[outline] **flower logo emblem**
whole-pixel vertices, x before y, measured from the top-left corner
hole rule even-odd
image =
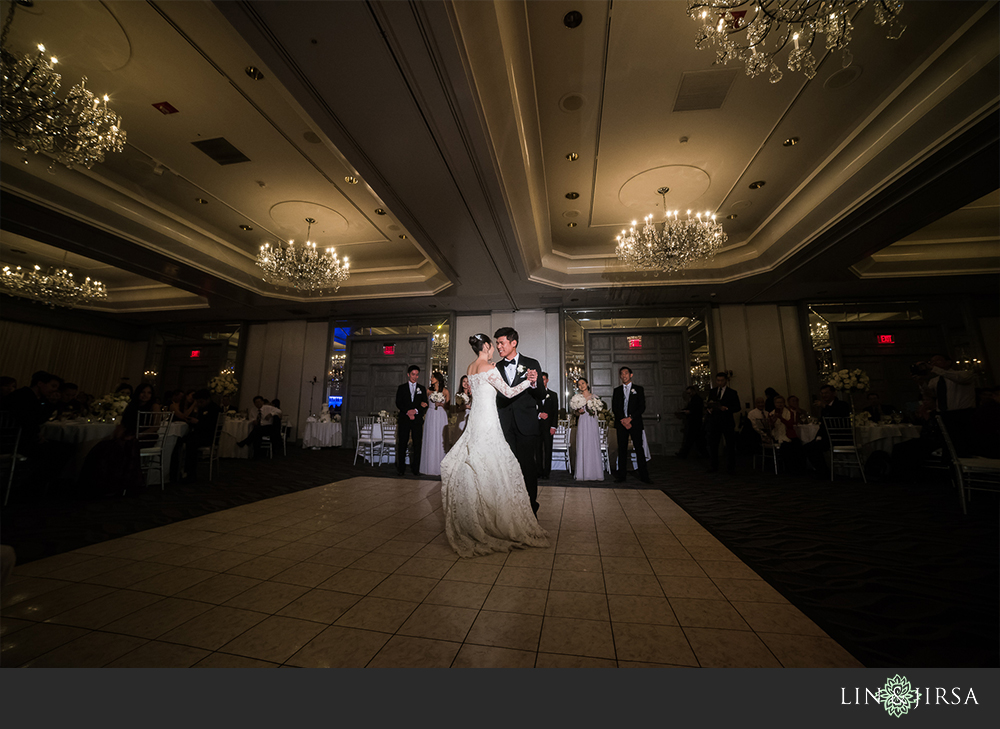
[[[887,713],[896,718],[908,712],[910,708],[916,708],[918,699],[916,692],[911,686],[908,679],[897,674],[894,678],[887,679],[885,686],[880,690],[880,698],[883,706]]]

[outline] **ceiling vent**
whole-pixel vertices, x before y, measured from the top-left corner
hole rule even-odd
[[[738,69],[714,69],[705,71],[685,72],[682,76],[681,83],[673,109],[674,112],[683,111],[710,110],[721,108],[738,73]]]
[[[208,140],[198,141],[191,143],[197,148],[203,152],[220,165],[226,165],[250,161],[251,160],[225,139],[220,137]]]

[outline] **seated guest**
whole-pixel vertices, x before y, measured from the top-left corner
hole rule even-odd
[[[745,454],[758,454],[761,447],[761,434],[768,431],[767,419],[766,400],[765,396],[757,396],[754,400],[754,408],[747,411],[740,433],[740,449]]]
[[[17,389],[16,379],[8,376],[2,376],[0,379],[0,400],[1,400]]]
[[[876,423],[880,422],[885,417],[890,416],[895,413],[895,409],[890,406],[881,403],[879,394],[875,392],[870,392],[867,397],[868,405],[863,411],[869,414],[871,422]]]
[[[782,396],[776,395],[774,399],[774,409],[767,414],[767,423],[771,437],[779,446],[782,457],[788,461],[790,465],[797,468],[804,464],[802,456],[802,442],[795,428],[796,418],[792,410],[786,407],[785,400]]]
[[[770,414],[774,409],[774,398],[780,395],[775,389],[768,387],[765,391],[765,412]]]
[[[116,495],[144,485],[140,454],[140,448],[154,446],[157,440],[157,427],[149,427],[138,433],[139,415],[144,412],[160,412],[161,408],[157,401],[151,384],[143,383],[134,392],[133,396],[111,438],[96,445],[88,454],[81,473],[81,482],[88,493],[95,495]]]
[[[256,395],[252,401],[252,406],[248,408],[248,418],[250,422],[259,424],[261,422],[262,416],[260,411],[262,407],[267,401],[260,395]]]
[[[830,448],[824,418],[834,417],[843,418],[850,418],[850,406],[837,398],[835,388],[829,385],[825,385],[821,388],[819,400],[815,404],[819,406],[820,429],[815,439],[803,447],[807,458],[815,470],[821,474],[827,470],[825,455]]]
[[[197,482],[197,466],[199,458],[199,448],[212,446],[214,440],[215,430],[218,418],[222,416],[221,408],[211,400],[211,394],[206,388],[195,392],[193,396],[194,402],[194,409],[188,420],[191,430],[181,441],[185,448],[185,468],[186,476],[182,483],[190,484]]]
[[[82,405],[78,399],[79,391],[78,385],[71,383],[65,383],[59,387],[60,400],[56,404],[56,413],[58,418],[71,418],[81,416],[84,412]]]
[[[280,427],[282,414],[280,407],[280,400],[276,399],[269,404],[266,400],[259,408],[259,422],[253,425],[247,438],[237,443],[240,448],[250,445],[256,450],[264,437],[270,437],[272,444],[277,443],[280,439],[281,431]]]
[[[58,396],[58,391],[63,382],[61,378],[45,371],[38,371],[32,374],[29,386],[15,390],[2,399],[2,409],[10,414],[21,429],[19,452],[27,457],[37,482],[46,483],[54,479],[72,455],[74,448],[73,444],[46,440],[41,433],[42,426],[49,420],[56,408],[52,398]]]
[[[173,414],[173,419],[176,421],[187,423],[194,409],[194,391],[190,391],[186,393],[182,390],[177,390],[169,397],[169,409]]]
[[[754,401],[754,408],[747,412],[747,418],[756,430],[766,430],[765,423],[767,419],[767,413],[766,398],[763,396],[757,396]]]
[[[787,406],[792,412],[795,417],[797,424],[804,424],[808,422],[808,413],[800,407],[800,402],[798,396],[793,395],[788,397],[787,402]]]
[[[133,396],[133,387],[128,383],[123,381],[115,388],[114,394],[118,394],[123,392],[127,393],[130,398]]]

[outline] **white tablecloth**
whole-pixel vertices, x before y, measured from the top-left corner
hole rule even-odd
[[[921,430],[919,426],[904,424],[894,425],[861,426],[856,429],[857,444],[865,454],[877,450],[881,450],[891,453],[895,444],[910,439],[919,437]]]
[[[802,424],[794,426],[800,439],[803,444],[811,442],[816,438],[821,426],[818,424]]]
[[[252,423],[250,420],[236,420],[227,418],[221,434],[219,453],[220,458],[240,458],[245,459],[249,458],[251,449],[247,447],[241,448],[235,445],[249,435]]]
[[[113,434],[117,423],[89,422],[82,420],[60,422],[56,421],[47,423],[42,427],[42,436],[48,440],[80,444],[90,442],[97,442]]]
[[[342,446],[342,423],[337,423],[329,422],[325,423],[313,422],[307,422],[304,429],[302,445],[303,448],[338,447]]]

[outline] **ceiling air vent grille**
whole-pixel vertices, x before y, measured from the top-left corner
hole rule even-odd
[[[226,165],[250,161],[251,160],[225,139],[220,137],[208,140],[198,141],[191,143],[197,148],[203,152],[220,165]]]
[[[721,108],[738,73],[737,69],[715,69],[706,71],[684,72],[673,111],[688,111],[717,109]]]

